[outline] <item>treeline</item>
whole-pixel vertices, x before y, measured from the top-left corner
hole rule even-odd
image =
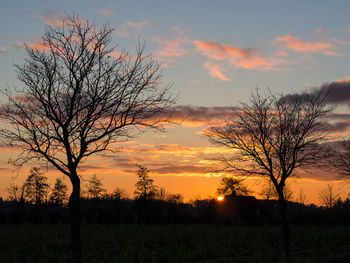
[[[93,224],[97,223],[112,224],[116,223],[127,224],[139,223],[182,224],[193,224],[197,223],[216,224],[278,224],[280,220],[277,207],[278,207],[278,200],[258,200],[252,196],[248,196],[249,191],[240,180],[223,178],[217,192],[225,197],[221,200],[213,198],[192,201],[184,204],[182,194],[170,194],[163,188],[157,187],[149,175],[149,170],[142,166],[138,166],[138,180],[135,186],[134,194],[132,199],[123,189],[117,188],[111,193],[107,193],[100,179],[95,174],[90,178],[84,188],[81,204],[82,223]],[[69,223],[69,216],[67,194],[68,187],[61,178],[57,178],[52,188],[47,182],[47,178],[39,168],[33,168],[21,187],[11,184],[8,190],[9,195],[6,200],[0,199],[0,223],[5,224],[36,223],[47,223],[51,224],[64,223]],[[292,224],[348,224],[350,216],[350,198],[343,199],[337,198],[330,206],[321,207],[288,201],[289,219]]]

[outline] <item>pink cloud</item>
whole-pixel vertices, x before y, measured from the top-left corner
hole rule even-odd
[[[5,53],[9,51],[4,47],[1,47],[0,45],[0,53]]]
[[[188,53],[187,52],[181,45],[183,43],[184,43],[183,39],[179,38],[174,38],[174,39],[169,41],[167,40],[163,41],[159,41],[162,47],[156,54],[161,57],[180,57]]]
[[[208,69],[209,73],[209,75],[215,78],[217,78],[223,81],[230,81],[230,79],[226,77],[223,73],[220,65],[214,64],[210,62],[206,62],[204,65],[205,68]]]
[[[111,10],[107,9],[101,9],[96,11],[98,12],[96,13],[106,16],[113,16],[114,14]]]
[[[197,40],[194,42],[197,48],[201,53],[203,55],[215,60],[227,61],[237,67],[241,67],[247,69],[269,69],[279,61],[276,60],[271,60],[267,58],[265,54],[261,51],[257,49],[253,48],[240,48],[219,43],[215,41],[206,42]]]
[[[43,43],[39,41],[30,43],[26,43],[18,41],[14,41],[16,42],[11,42],[15,47],[24,49],[26,44],[29,48],[30,48],[42,51],[45,50],[49,49],[48,48],[42,44]]]
[[[129,37],[130,35],[130,33],[138,33],[143,30],[144,27],[148,25],[148,22],[146,21],[142,21],[144,22],[137,22],[139,23],[132,22],[128,22],[122,25],[117,32],[117,35],[121,37]]]
[[[350,33],[350,25],[345,25],[345,31],[346,33]]]
[[[335,46],[329,42],[325,41],[313,42],[308,42],[290,35],[286,35],[282,37],[277,37],[276,40],[277,42],[284,43],[285,47],[292,50],[305,53],[310,52],[314,52],[321,53],[325,55],[333,56],[340,55],[336,52],[332,50],[336,48],[336,46]]]

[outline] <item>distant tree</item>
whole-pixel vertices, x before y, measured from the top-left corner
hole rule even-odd
[[[241,196],[246,196],[251,192],[248,188],[248,187],[243,184],[244,179],[240,178],[236,178],[228,176],[223,176],[221,179],[219,187],[217,189],[217,194],[222,195]]]
[[[332,208],[339,197],[339,193],[335,190],[334,185],[330,184],[327,184],[327,187],[319,192],[319,198],[322,205],[328,208]]]
[[[50,196],[50,202],[58,205],[62,205],[63,203],[67,198],[67,194],[68,188],[66,184],[64,182],[62,178],[56,178],[56,180]]]
[[[89,198],[96,199],[100,199],[106,193],[106,189],[104,188],[103,184],[99,178],[95,175],[93,175],[88,181],[88,183],[86,187],[87,188],[86,191]]]
[[[157,189],[156,188],[155,199],[164,201],[172,203],[176,203],[178,204],[183,202],[183,195],[179,193],[172,194],[172,193],[167,192],[165,188],[163,187],[161,187]]]
[[[242,109],[238,114],[238,118],[230,121],[226,121],[226,125],[222,127],[213,127],[206,132],[209,139],[212,143],[234,150],[230,156],[221,156],[220,160],[225,164],[225,169],[237,171],[246,175],[264,176],[270,179],[278,195],[279,205],[283,235],[285,254],[288,259],[290,252],[290,232],[287,218],[286,203],[284,192],[286,181],[299,167],[317,163],[323,156],[324,152],[319,143],[323,142],[326,135],[323,130],[324,124],[322,117],[332,109],[326,107],[326,95],[323,91],[310,94],[283,96],[285,95],[275,96],[271,94],[262,96],[258,90],[251,97],[250,104],[242,104]],[[237,116],[236,112],[232,116]]]
[[[40,168],[35,167],[30,170],[30,173],[25,181],[24,186],[24,194],[26,199],[31,202],[36,204],[37,205],[41,204],[45,201],[46,201],[49,189],[49,186],[47,182],[48,178],[45,176],[43,174],[40,170]]]
[[[300,203],[300,204],[305,205],[306,200],[306,196],[303,190],[303,188],[300,188],[300,189],[297,201]]]
[[[122,188],[116,187],[112,193],[111,192],[110,196],[112,199],[121,200],[126,199],[130,196],[129,195],[126,190]]]
[[[44,160],[56,168],[70,179],[72,186],[72,192],[69,199],[71,218],[71,238],[73,262],[82,262],[80,239],[80,178],[77,173],[81,163],[94,154],[111,149],[111,144],[125,141],[136,132],[140,132],[142,127],[160,130],[162,121],[167,121],[171,113],[169,106],[173,105],[175,98],[169,94],[169,85],[162,86],[162,77],[159,64],[144,53],[144,45],[137,45],[136,54],[132,56],[125,52],[118,52],[112,42],[113,29],[107,24],[98,29],[91,22],[80,19],[75,15],[67,16],[58,27],[47,26],[46,31],[40,42],[40,49],[26,44],[27,57],[22,65],[15,65],[18,78],[24,87],[13,95],[10,89],[4,91],[8,101],[0,106],[0,119],[6,125],[1,125],[0,135],[8,145],[20,148],[21,154],[11,163],[20,166],[31,160]]]
[[[11,201],[19,201],[19,200],[21,196],[21,190],[19,186],[15,184],[10,183],[9,187],[7,188],[8,198]]]
[[[276,196],[275,192],[276,194],[275,188],[271,180],[267,180],[262,187],[262,188],[259,194],[265,197],[266,200],[270,200],[271,198],[275,198]]]
[[[137,183],[135,184],[136,190],[135,188],[134,194],[136,199],[141,199],[143,200],[152,199],[156,196],[157,192],[157,186],[153,185],[153,179],[151,179],[149,175],[148,175],[150,171],[145,167],[141,165],[137,165],[138,169],[137,173],[138,179]]]

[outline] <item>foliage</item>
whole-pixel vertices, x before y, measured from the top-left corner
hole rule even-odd
[[[153,185],[153,179],[148,175],[150,171],[149,172],[148,168],[144,167],[141,165],[137,165],[138,169],[137,173],[138,179],[137,183],[135,185],[136,188],[134,192],[135,198],[143,200],[152,199],[156,196],[157,192],[157,186]]]
[[[47,182],[48,178],[45,176],[43,174],[40,170],[40,168],[35,167],[30,170],[30,173],[25,181],[24,186],[24,194],[26,199],[38,205],[46,201],[49,189],[49,186]]]
[[[232,177],[227,176],[223,176],[221,179],[220,184],[217,190],[217,194],[222,195],[228,195],[235,196],[239,195],[246,196],[250,193],[250,191],[247,186],[246,187],[243,183],[244,179],[240,179]]]

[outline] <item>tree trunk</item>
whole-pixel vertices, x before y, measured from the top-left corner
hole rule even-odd
[[[70,176],[70,178],[73,189],[69,199],[70,216],[71,224],[71,243],[72,255],[73,263],[81,263],[82,261],[81,245],[80,230],[80,180],[77,174],[76,173]]]
[[[284,252],[287,259],[288,261],[290,254],[290,232],[289,225],[287,217],[286,204],[286,202],[283,195],[283,189],[282,191],[278,191],[279,201],[279,205],[281,220],[282,229],[283,233],[284,248]]]

